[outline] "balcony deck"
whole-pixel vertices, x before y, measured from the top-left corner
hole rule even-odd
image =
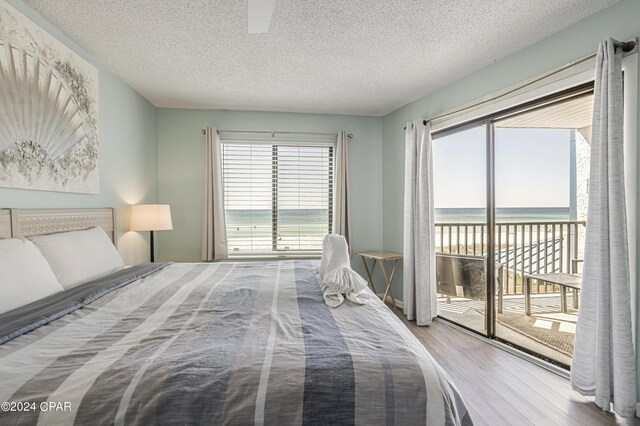
[[[567,366],[571,365],[577,318],[577,309],[573,309],[573,295],[568,291],[567,313],[561,311],[560,287],[536,281],[532,288],[531,307],[531,316],[525,315],[525,299],[523,293],[522,278],[525,274],[556,273],[573,273],[578,270],[581,244],[586,224],[583,220],[544,222],[497,223],[495,239],[496,248],[495,259],[500,268],[497,273],[502,281],[504,304],[503,313],[497,315],[496,336],[509,342]],[[441,278],[450,281],[442,289],[449,288],[445,294],[462,296],[461,289],[466,288],[464,295],[469,298],[438,296],[438,315],[480,333],[485,333],[485,308],[484,293],[478,297],[478,280],[487,280],[462,269],[474,267],[470,263],[456,271],[449,269],[449,275]],[[487,257],[487,225],[472,223],[437,223],[436,228],[436,252],[445,255]],[[457,288],[457,292],[451,293],[453,288]]]
[[[532,295],[532,313],[530,317],[524,315],[524,297],[519,295],[505,296],[503,314],[498,314],[497,321],[496,336],[517,345],[536,352],[545,357],[570,367],[575,335],[575,327],[577,320],[577,310],[572,309],[572,296],[568,294],[569,308],[567,313],[562,313],[560,307],[560,298],[559,294]],[[484,315],[485,305],[483,301],[458,298],[452,298],[450,304],[445,297],[439,297],[438,302],[438,310],[439,316],[480,332],[484,333]]]

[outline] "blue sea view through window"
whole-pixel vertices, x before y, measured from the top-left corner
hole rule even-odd
[[[328,221],[329,215],[327,209],[285,209],[277,211],[277,226],[276,237],[278,249],[284,251],[303,251],[314,250],[321,246],[323,237],[328,233],[329,225]],[[241,210],[228,210],[226,212],[227,229],[230,253],[239,251],[244,248],[250,243],[253,251],[271,252],[273,248],[272,212],[270,209],[256,210],[247,209]]]
[[[570,220],[570,207],[518,207],[516,208],[496,208],[496,220],[503,223],[526,222],[540,221],[540,222]],[[486,209],[482,208],[435,208],[435,214],[436,222],[441,223],[486,223]]]

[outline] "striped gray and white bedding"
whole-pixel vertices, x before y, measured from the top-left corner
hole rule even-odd
[[[0,424],[303,424],[351,424],[444,425],[471,424],[471,419],[456,388],[430,355],[395,315],[376,297],[366,305],[345,304],[333,310],[324,303],[312,261],[275,261],[271,262],[228,262],[209,264],[172,264],[150,275],[134,270],[131,284],[125,285],[122,279],[112,280],[111,287],[103,285],[99,299],[83,294],[82,301],[65,306],[65,315],[58,318],[42,306],[32,309],[28,322],[37,322],[38,328],[12,318],[15,327],[29,332],[0,345],[0,401],[10,402],[16,411],[0,412]]]

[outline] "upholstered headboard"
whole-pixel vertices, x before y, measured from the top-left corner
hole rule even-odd
[[[0,209],[0,238],[6,238],[23,237],[86,229],[99,225],[107,234],[113,243],[116,244],[115,231],[115,208],[96,208],[94,209]]]

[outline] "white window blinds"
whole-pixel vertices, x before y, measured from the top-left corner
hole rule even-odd
[[[334,149],[333,144],[318,144],[282,142],[273,143],[230,141],[222,141],[222,155],[223,181],[228,251],[230,257],[239,256],[321,254],[323,236],[330,231],[332,224]]]

